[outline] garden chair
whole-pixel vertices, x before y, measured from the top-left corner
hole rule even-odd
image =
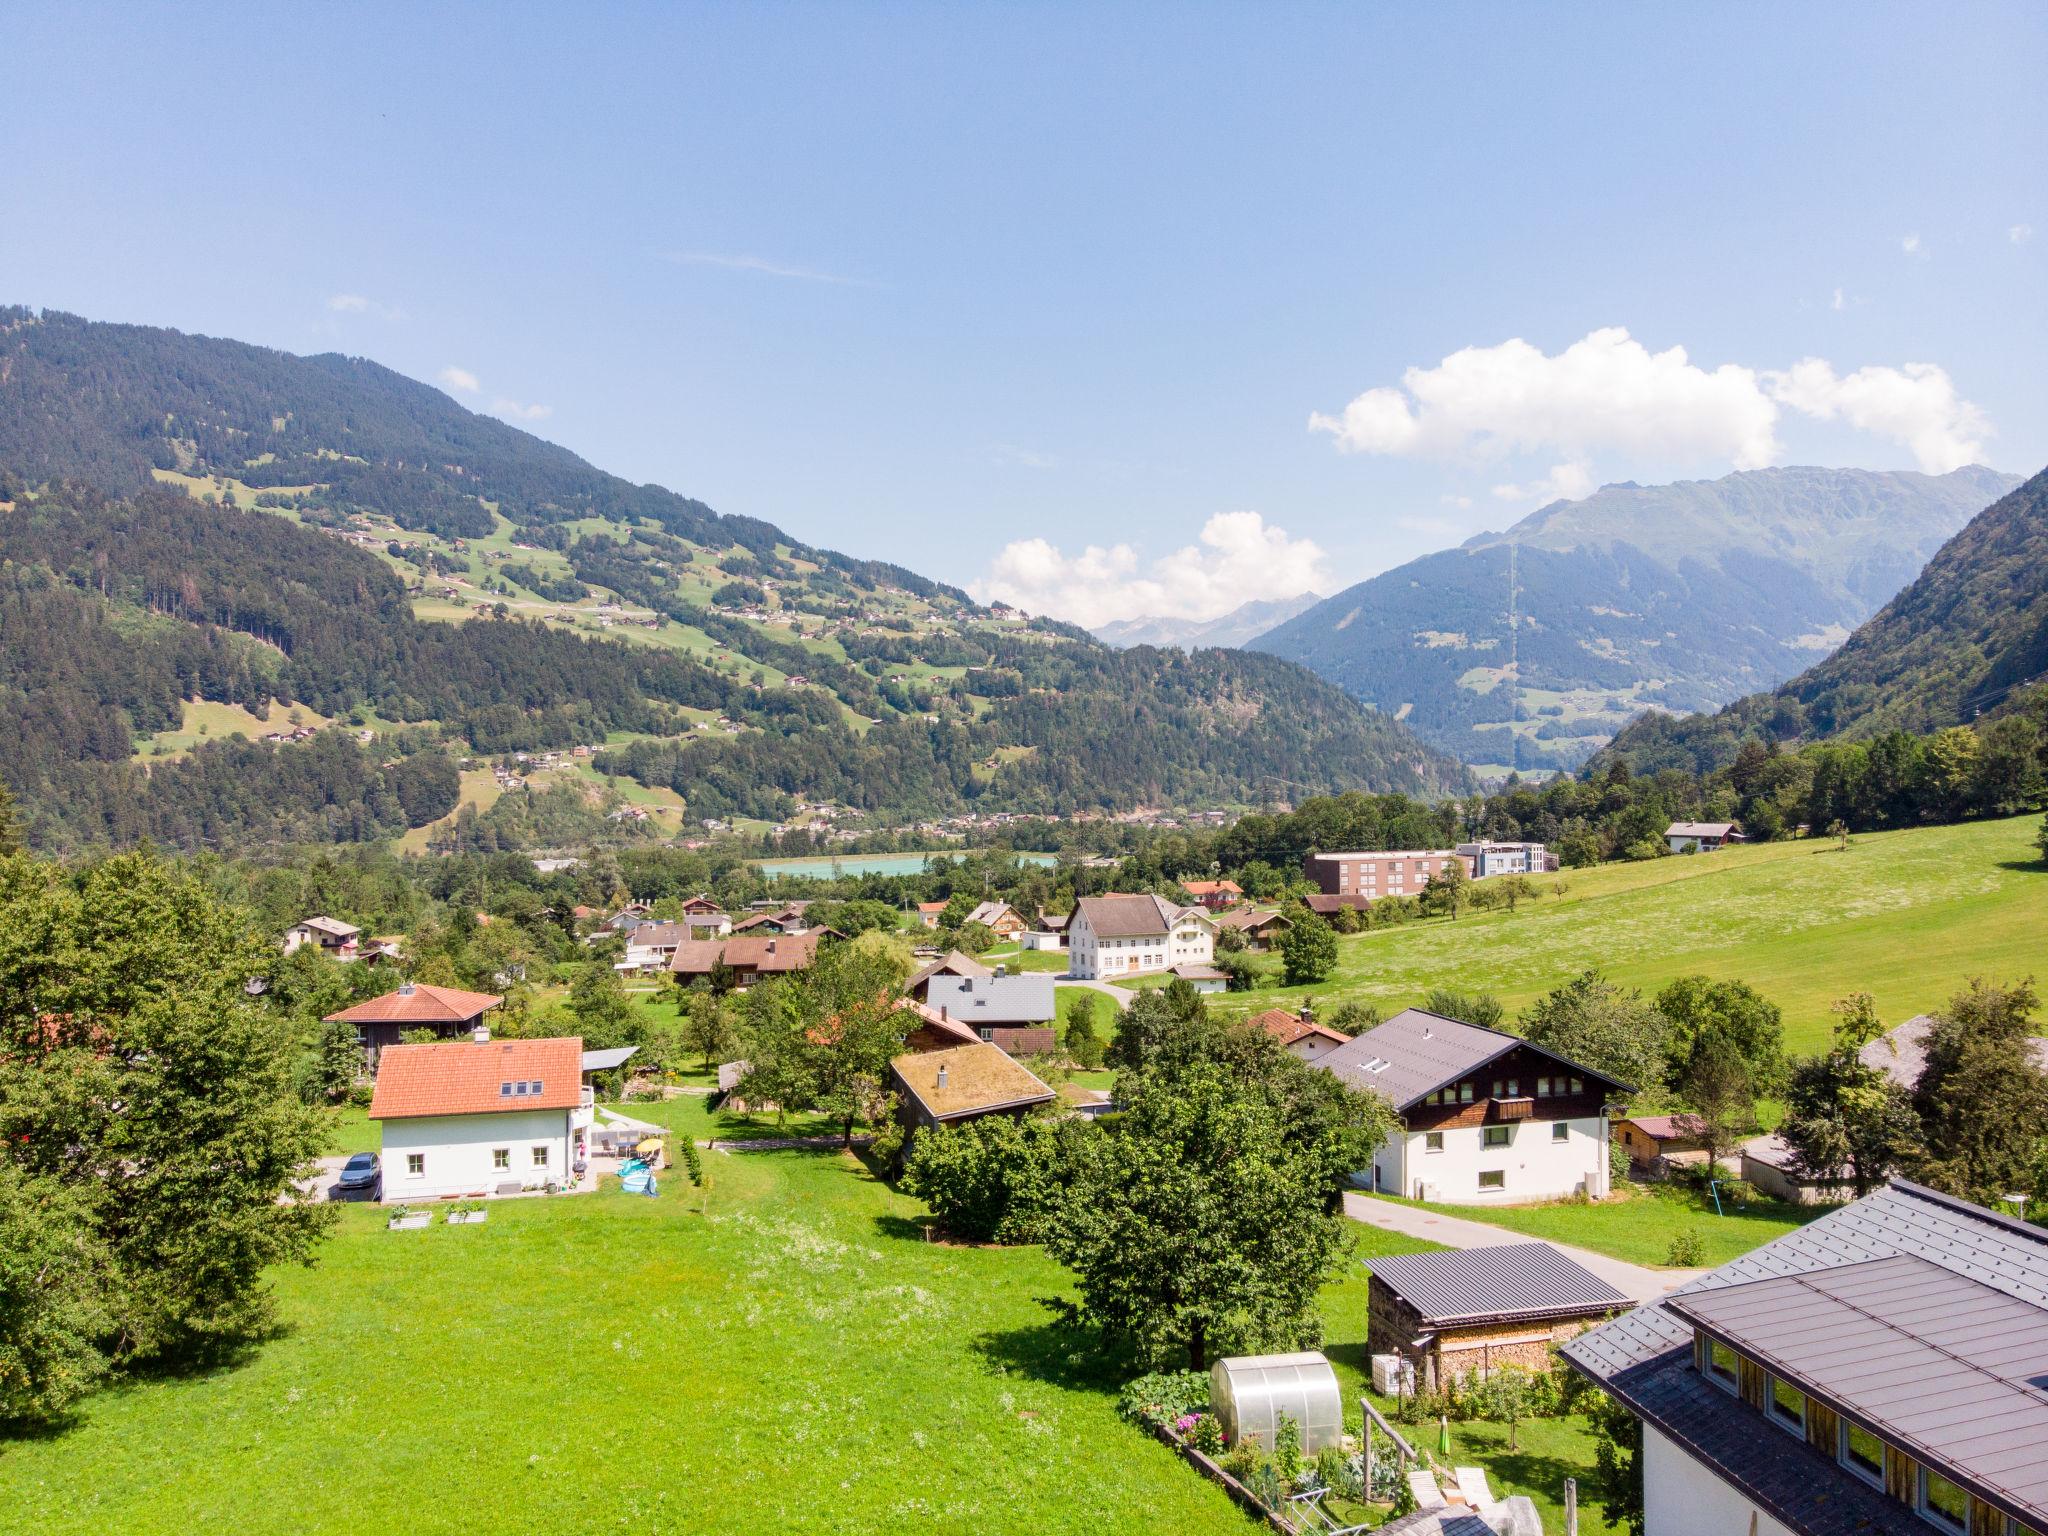
[[[1321,1536],[1357,1536],[1370,1528],[1364,1524],[1340,1525],[1335,1517],[1321,1505],[1329,1490],[1321,1487],[1288,1496],[1288,1517],[1298,1531],[1316,1532]]]
[[[1448,1503],[1433,1475],[1427,1469],[1417,1468],[1406,1472],[1407,1482],[1419,1510],[1433,1510],[1446,1508]]]
[[[1457,1486],[1467,1505],[1476,1510],[1490,1506],[1497,1502],[1492,1492],[1484,1469],[1479,1467],[1463,1466],[1455,1468]]]

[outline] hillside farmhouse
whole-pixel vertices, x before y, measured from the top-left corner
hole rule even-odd
[[[1209,964],[1214,958],[1215,919],[1199,907],[1178,908],[1156,895],[1108,895],[1081,898],[1068,927],[1070,972],[1076,979],[1101,979],[1165,971],[1184,963]]]
[[[1564,1358],[1640,1420],[1645,1536],[1820,1536],[1933,1530],[1957,1536],[2031,1536],[2048,1528],[2048,1407],[2048,1231],[1917,1185],[1898,1180],[1563,1345]]]
[[[499,996],[406,981],[394,991],[326,1016],[326,1022],[342,1021],[354,1025],[369,1068],[376,1072],[382,1051],[397,1046],[405,1030],[430,1029],[447,1038],[474,1035],[483,1028],[485,1015],[504,1000]]]
[[[1663,834],[1672,853],[1713,851],[1733,842],[1741,841],[1741,834],[1736,823],[1672,822]]]
[[[1357,1086],[1389,1098],[1403,1126],[1378,1149],[1370,1174],[1372,1188],[1430,1202],[1511,1204],[1580,1194],[1599,1199],[1609,1193],[1607,1102],[1631,1088],[1513,1035],[1410,1008],[1324,1055],[1318,1064]]]
[[[315,916],[303,920],[285,931],[283,942],[284,953],[289,955],[310,943],[331,957],[340,960],[354,960],[358,952],[360,928],[327,916]]]

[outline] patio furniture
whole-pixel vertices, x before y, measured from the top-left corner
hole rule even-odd
[[[1406,1476],[1409,1487],[1419,1510],[1433,1510],[1446,1508],[1448,1503],[1433,1475],[1425,1469],[1417,1468],[1408,1471]]]
[[[1465,1503],[1475,1510],[1493,1505],[1496,1501],[1483,1468],[1470,1466],[1455,1467],[1457,1485]]]
[[[1321,1503],[1330,1490],[1326,1488],[1318,1488],[1292,1495],[1287,1500],[1289,1517],[1297,1530],[1318,1533],[1322,1536],[1357,1536],[1370,1528],[1364,1524],[1342,1525]]]

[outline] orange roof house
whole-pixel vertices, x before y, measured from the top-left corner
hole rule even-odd
[[[481,1043],[467,1041],[392,1046],[383,1055],[368,1116],[374,1120],[574,1108],[581,1102],[581,1038],[510,1039]]]
[[[499,996],[406,981],[392,992],[326,1016],[328,1021],[352,1023],[371,1067],[375,1068],[380,1052],[399,1043],[403,1030],[430,1027],[446,1037],[475,1031],[486,1013],[504,1000]]]
[[[1233,905],[1244,896],[1241,887],[1234,881],[1224,879],[1213,881],[1182,881],[1183,887],[1194,901],[1213,911]]]
[[[1304,1060],[1315,1060],[1349,1041],[1351,1037],[1302,1015],[1275,1008],[1253,1016],[1248,1022],[1272,1035],[1290,1053]]]
[[[465,1040],[388,1047],[382,1052],[369,1116],[382,1126],[381,1199],[387,1203],[572,1189],[584,1183],[592,1111],[583,1080],[583,1041],[575,1036],[539,1039]]]

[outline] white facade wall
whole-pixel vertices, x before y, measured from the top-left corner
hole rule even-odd
[[[487,1194],[502,1182],[571,1181],[577,1135],[589,1127],[590,1109],[530,1109],[484,1114],[386,1119],[381,1122],[384,1203]],[[509,1168],[497,1168],[494,1153],[501,1148],[508,1153]],[[419,1175],[409,1173],[409,1157],[420,1156],[424,1165]],[[545,1152],[545,1165],[535,1162],[536,1148]]]
[[[1120,939],[1101,939],[1078,911],[1069,926],[1070,973],[1078,979],[1110,979],[1166,970],[1183,963],[1210,963],[1214,955],[1215,926],[1205,917],[1185,916],[1167,933]]]
[[[1645,1536],[1749,1536],[1793,1536],[1792,1532],[1714,1472],[1648,1424],[1643,1425],[1643,1459],[1645,1490]],[[1901,1526],[1919,1525],[1900,1505]]]
[[[1450,1204],[1516,1204],[1566,1197],[1586,1188],[1596,1199],[1609,1194],[1608,1123],[1603,1116],[1560,1121],[1534,1120],[1506,1124],[1511,1139],[1506,1147],[1485,1147],[1483,1126],[1445,1128],[1440,1151],[1428,1149],[1429,1132],[1415,1131],[1392,1136],[1377,1152],[1373,1169],[1377,1188],[1388,1193]],[[1491,1170],[1505,1174],[1501,1188],[1481,1187],[1480,1174]],[[1555,1139],[1554,1126],[1565,1126],[1564,1140]]]

